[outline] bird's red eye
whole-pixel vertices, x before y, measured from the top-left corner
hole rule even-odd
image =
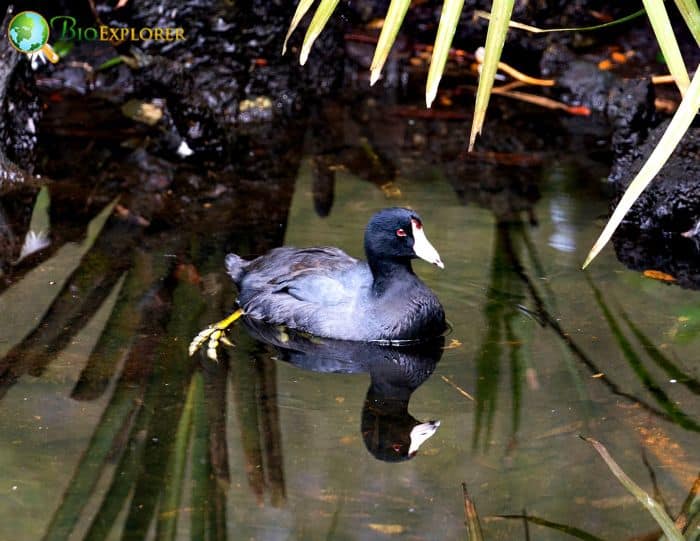
[[[407,235],[404,229],[401,228],[396,231],[396,235],[399,237],[406,237]]]
[[[392,447],[393,450],[398,453],[399,452],[401,451],[401,445],[399,444],[393,444]]]

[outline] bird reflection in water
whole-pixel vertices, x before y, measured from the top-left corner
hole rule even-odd
[[[409,400],[413,392],[430,377],[442,355],[445,337],[434,338],[428,341],[399,346],[388,346],[372,343],[331,340],[304,335],[282,327],[269,325],[247,318],[243,318],[243,326],[253,338],[277,349],[279,359],[306,370],[323,373],[369,373],[371,380],[362,411],[361,420],[361,429],[363,440],[369,452],[377,459],[390,462],[400,462],[414,457],[420,448],[438,429],[440,421],[419,422],[408,411]]]

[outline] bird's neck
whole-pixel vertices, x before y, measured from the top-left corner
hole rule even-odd
[[[372,257],[368,254],[368,263],[373,276],[373,291],[377,296],[381,296],[388,288],[390,283],[397,281],[401,281],[415,277],[411,264],[410,258],[405,257],[399,258],[377,257]]]

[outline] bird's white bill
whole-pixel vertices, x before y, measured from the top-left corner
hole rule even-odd
[[[411,431],[410,436],[409,456],[417,452],[421,445],[431,437],[434,435],[440,425],[440,421],[436,420],[437,421],[431,421],[416,425]]]
[[[414,241],[413,249],[416,256],[432,264],[434,264],[444,270],[444,265],[439,254],[428,240],[422,227],[422,226],[414,221],[412,221],[412,230]]]

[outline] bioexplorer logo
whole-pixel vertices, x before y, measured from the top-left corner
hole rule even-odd
[[[8,26],[8,38],[12,46],[20,52],[30,55],[41,53],[53,63],[58,62],[59,58],[48,42],[50,32],[48,23],[44,17],[37,13],[32,11],[24,11],[13,17]]]
[[[185,39],[183,28],[161,27],[111,27],[103,25],[99,26],[79,27],[75,18],[70,16],[56,16],[50,19],[51,30],[58,33],[58,39],[64,41],[71,41],[75,40],[84,41],[108,41],[112,42],[135,41],[180,41]]]
[[[49,22],[39,13],[32,11],[23,11],[12,18],[8,27],[8,38],[13,47],[22,53],[29,55],[43,54],[52,63],[58,62],[59,57],[48,42],[51,33],[58,41],[107,41],[112,42],[137,41],[163,41],[168,42],[185,40],[184,28],[163,27],[112,27],[104,25],[83,27],[78,25],[76,18],[64,15],[52,17]]]

